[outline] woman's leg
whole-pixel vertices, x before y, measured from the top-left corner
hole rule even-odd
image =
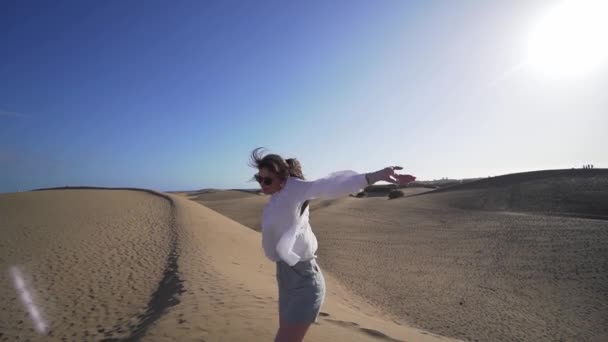
[[[310,323],[298,324],[291,324],[284,322],[280,322],[280,327],[275,338],[275,342],[302,342],[305,335],[311,324]]]

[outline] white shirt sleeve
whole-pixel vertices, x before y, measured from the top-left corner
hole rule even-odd
[[[293,177],[290,180],[289,190],[289,195],[297,203],[301,203],[307,200],[316,198],[327,199],[337,198],[348,194],[357,192],[368,185],[365,175],[353,171],[347,170],[332,173],[325,177],[312,181],[308,181]],[[276,246],[276,251],[280,258],[292,267],[303,258],[293,251],[297,236],[298,229],[301,222],[301,216],[297,216],[291,224],[289,228],[284,232]],[[299,209],[297,213],[299,215]]]
[[[358,192],[368,185],[365,175],[349,170],[345,170],[332,173],[322,178],[313,181],[309,181],[293,178],[293,182],[294,191],[299,200],[302,201],[318,198],[323,199],[331,199],[345,196],[349,194]]]

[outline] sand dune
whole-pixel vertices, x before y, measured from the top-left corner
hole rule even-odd
[[[608,244],[608,221],[461,210],[432,205],[432,196],[427,196],[424,203],[414,197],[390,201],[372,199],[352,200],[342,206],[329,207],[316,213],[311,219],[320,242],[320,259],[326,260],[327,268],[354,291],[392,312],[396,318],[439,333],[469,340],[493,341],[528,340],[541,341],[568,340],[603,341],[608,337]]]
[[[0,195],[0,216],[2,220],[0,264],[7,276],[1,278],[0,341],[50,340],[83,341],[114,341],[142,339],[148,341],[270,341],[277,328],[277,291],[274,278],[274,265],[263,257],[259,233],[182,196],[127,190],[64,189]],[[441,341],[449,340],[425,331],[391,321],[383,310],[369,303],[342,285],[328,272],[329,295],[320,322],[312,327],[308,341],[376,341],[380,340]]]
[[[261,217],[263,208],[268,200],[268,196],[259,195],[250,192],[233,190],[221,191],[214,190],[201,193],[200,191],[188,192],[180,192],[178,195],[184,196],[226,216],[242,224],[259,232],[261,231]],[[340,203],[346,200],[346,197],[332,200],[314,200],[310,201],[310,209],[311,213],[323,208]],[[431,189],[421,188],[410,188],[402,190],[406,196],[410,196],[427,192]],[[371,194],[370,197],[378,197],[378,194]],[[385,198],[388,194],[381,194]]]
[[[608,220],[546,215],[537,212],[588,215],[593,209],[596,216],[606,214],[602,203],[593,202],[595,198],[604,198],[608,192],[606,171],[596,170],[594,174],[566,172],[511,176],[490,180],[496,183],[471,183],[461,187],[393,200],[382,198],[346,198],[319,206],[311,213],[311,222],[320,242],[319,257],[325,268],[350,290],[386,311],[393,320],[445,335],[473,341],[553,341],[557,340],[608,341]],[[220,205],[204,204],[246,224],[265,204],[261,199],[246,200],[223,200]],[[507,189],[519,188],[522,196],[510,202]],[[576,205],[567,199],[579,198]]]
[[[406,189],[408,197],[392,200],[377,197],[311,201],[311,222],[320,241],[319,262],[326,272],[329,293],[320,323],[313,326],[307,341],[449,340],[427,332],[473,341],[552,341],[557,340],[608,341],[608,221],[580,217],[604,217],[607,177],[602,170],[557,171],[497,177],[420,195],[413,189]],[[275,266],[264,258],[260,246],[259,216],[268,198],[250,192],[209,190],[168,195],[128,190],[58,190],[0,195],[0,265],[6,272],[1,284],[0,341],[72,340],[221,341],[270,341],[277,328]],[[26,308],[29,294],[35,307]]]
[[[183,193],[182,195],[226,216],[238,222],[259,232],[261,231],[261,215],[263,207],[268,200],[268,197],[244,192],[232,191],[225,191],[225,195],[220,192],[214,192],[201,194],[196,192],[192,193]]]
[[[522,212],[531,212],[593,218],[608,219],[608,169],[574,169],[572,170],[554,170],[527,172],[495,177],[427,192],[426,195],[435,195],[434,200],[448,206],[465,209],[486,210],[496,210]]]

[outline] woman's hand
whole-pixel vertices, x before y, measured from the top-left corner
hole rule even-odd
[[[409,175],[400,175],[395,172],[395,170],[402,170],[403,168],[399,166],[391,166],[378,171],[374,172],[368,174],[368,178],[370,182],[370,185],[375,183],[379,181],[384,181],[395,184],[401,185],[405,185],[415,181],[416,177]]]

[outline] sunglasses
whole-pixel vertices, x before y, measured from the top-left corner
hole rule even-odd
[[[269,177],[263,177],[257,174],[254,177],[258,183],[263,184],[267,186],[271,185],[274,181],[274,179]]]

